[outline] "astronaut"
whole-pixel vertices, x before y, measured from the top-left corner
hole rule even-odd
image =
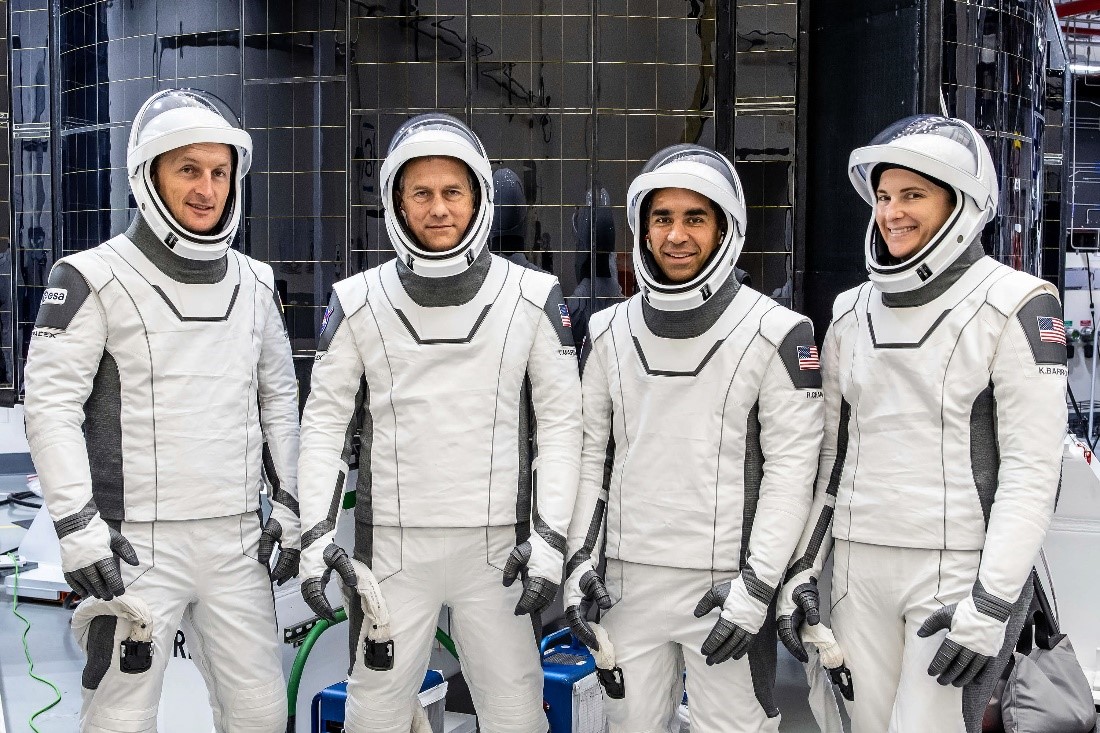
[[[600,645],[585,617],[581,602],[594,600],[605,613],[601,623],[614,647],[626,692],[620,700],[608,694],[606,709],[612,731],[663,732],[685,664],[692,730],[701,733],[778,730],[780,717],[772,698],[775,668],[774,596],[810,506],[822,421],[822,394],[811,323],[736,280],[733,268],[743,246],[746,216],[741,184],[729,160],[707,148],[687,144],[666,148],[652,157],[628,189],[628,221],[634,236],[634,267],[642,292],[592,317],[582,357],[584,436],[579,493],[568,536],[565,600],[572,630],[594,650]],[[607,568],[603,579],[595,572],[604,531]]]
[[[350,605],[352,655],[345,726],[352,733],[408,732],[415,694],[423,679],[440,607],[450,606],[452,631],[482,730],[488,733],[543,733],[548,728],[542,705],[542,674],[531,622],[521,614],[538,614],[552,599],[561,580],[566,531],[576,494],[581,444],[580,388],[567,311],[557,279],[491,254],[486,247],[493,207],[492,173],[482,143],[461,121],[447,115],[432,113],[412,118],[396,132],[381,170],[386,228],[398,259],[336,283],[323,322],[303,424],[300,466],[303,521],[303,596],[320,617],[333,614],[323,590],[333,569],[350,585],[358,583],[347,554],[332,542],[355,431],[360,431],[354,558],[372,571],[391,615],[392,655],[379,654],[356,603]],[[534,477],[529,449],[528,399],[537,425]]]
[[[980,234],[997,213],[998,185],[990,153],[976,130],[961,120],[923,114],[900,120],[850,156],[849,173],[858,194],[874,208],[864,245],[870,281],[838,296],[822,352],[826,423],[813,507],[780,596],[780,636],[796,656],[802,656],[800,628],[819,619],[817,583],[825,557],[833,548],[832,623],[853,678],[856,700],[848,705],[854,732],[980,731],[982,713],[1019,632],[1031,596],[1029,574],[1053,512],[1066,418],[1066,347],[1060,306],[1054,286],[985,257]]]
[[[127,152],[128,177],[139,211],[128,231],[94,248],[64,257],[53,267],[32,335],[25,371],[27,432],[31,453],[58,536],[66,580],[86,604],[106,603],[123,594],[148,609],[154,623],[150,671],[128,674],[119,650],[130,624],[111,614],[95,615],[84,641],[88,660],[83,676],[82,732],[154,731],[164,671],[181,618],[188,618],[197,634],[188,640],[208,687],[218,732],[285,730],[286,698],[270,582],[296,576],[300,535],[296,496],[298,433],[296,384],[289,344],[271,268],[229,248],[240,222],[242,183],[251,161],[251,138],[220,99],[194,90],[163,90],[140,108],[131,130]],[[260,490],[267,480],[273,510],[261,528]],[[269,578],[268,561],[277,542],[282,550]]]

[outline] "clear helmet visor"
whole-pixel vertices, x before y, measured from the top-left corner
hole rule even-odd
[[[716,152],[696,145],[686,143],[668,147],[650,159],[642,169],[642,174],[648,173],[674,162],[681,161],[705,165],[712,169],[725,179],[733,189],[737,199],[743,201],[744,197],[740,181],[727,159]]]
[[[227,125],[240,130],[241,126],[235,114],[226,103],[214,95],[200,90],[188,89],[174,89],[164,91],[150,99],[141,109],[133,123],[132,135],[136,138],[144,137],[143,132],[161,115],[176,110],[198,110],[203,112],[216,114]]]
[[[244,175],[250,166],[251,138],[242,128],[239,119],[226,103],[211,93],[193,89],[169,89],[156,94],[143,105],[132,125],[129,140],[127,160],[131,176],[140,164],[146,162],[167,151],[193,143],[224,143],[237,148],[239,174]]]
[[[852,175],[861,179],[865,188],[869,191],[874,167],[881,162],[893,162],[934,176],[966,190],[972,186],[959,185],[963,179],[979,180],[990,174],[982,166],[988,155],[987,147],[973,127],[960,120],[934,115],[914,115],[895,122],[883,130],[866,146],[855,152],[867,151],[863,156],[853,155]],[[950,169],[955,175],[943,174]]]
[[[441,133],[455,136],[483,157],[487,156],[480,141],[464,123],[449,115],[436,113],[420,115],[405,122],[397,131],[391,140],[387,154],[389,155],[412,138],[423,133]]]

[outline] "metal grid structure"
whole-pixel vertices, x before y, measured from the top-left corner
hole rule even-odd
[[[1072,92],[1069,102],[1069,116],[1074,122],[1067,146],[1068,163],[1065,194],[1069,200],[1070,215],[1066,225],[1068,232],[1067,245],[1071,250],[1093,252],[1100,250],[1100,2],[1076,0],[1066,0],[1055,5],[1065,37]]]
[[[340,0],[228,0],[119,3],[108,0],[12,0],[12,133],[17,150],[11,211],[17,267],[14,371],[17,375],[49,270],[57,257],[95,245],[124,229],[133,211],[124,169],[128,127],[142,101],[158,89],[182,85],[212,91],[236,110],[255,140],[254,164],[246,182],[245,223],[237,247],[274,265],[301,377],[307,376],[317,328],[333,282],[393,256],[382,227],[378,169],[390,136],[401,120],[435,108],[467,120],[485,141],[495,167],[512,167],[527,188],[524,240],[510,252],[558,276],[572,305],[598,299],[580,284],[607,268],[618,299],[634,291],[625,207],[626,187],[648,157],[661,147],[681,142],[711,144],[735,160],[743,176],[749,211],[748,241],[741,261],[756,287],[790,305],[797,298],[795,236],[799,88],[799,7],[796,0],[391,0],[368,5]],[[608,205],[615,225],[600,243],[583,221]]]

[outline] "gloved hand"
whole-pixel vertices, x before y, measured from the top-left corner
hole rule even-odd
[[[344,549],[331,542],[324,550],[323,558],[327,567],[320,577],[306,578],[301,585],[301,591],[305,601],[317,616],[336,624],[335,614],[325,594],[325,589],[332,571],[337,571],[346,587],[353,589],[357,588],[358,582],[351,560]]]
[[[936,677],[940,684],[961,687],[970,683],[982,672],[991,659],[998,655],[1005,641],[1006,627],[1014,604],[985,593],[978,582],[973,592],[960,602],[939,609],[928,617],[917,632],[919,637],[925,638],[947,628],[948,634],[941,644],[928,670],[928,674]]]
[[[116,623],[128,624],[119,651],[119,667],[122,672],[130,674],[140,674],[150,670],[154,651],[152,641],[154,630],[154,619],[148,605],[136,594],[126,594],[107,601],[92,599],[79,603],[71,621],[72,631],[82,649],[87,653],[94,620],[102,615],[116,617]],[[101,671],[106,672],[105,666]]]
[[[528,540],[513,549],[506,563],[503,576],[503,586],[510,587],[521,576],[524,589],[514,611],[516,616],[541,613],[553,600],[557,592],[563,561],[563,552],[553,548],[538,534],[532,534]]]
[[[593,563],[590,559],[582,562],[573,570],[565,581],[564,590],[566,618],[574,635],[591,650],[600,651],[600,642],[586,618],[587,606],[594,601],[602,611],[609,610],[613,604],[602,579],[596,571]]]
[[[270,579],[280,586],[296,576],[299,570],[300,550],[282,546],[283,527],[275,517],[271,516],[263,527],[259,542],[258,559],[263,565],[268,566],[276,543],[280,544],[280,552],[274,567],[269,570]]]
[[[356,575],[357,586],[346,586],[344,590],[345,602],[350,609],[350,604],[358,601],[363,611],[364,643],[364,665],[377,672],[393,669],[395,649],[390,628],[390,616],[387,604],[372,570],[366,564],[351,558],[350,563]]]
[[[85,598],[94,597],[108,601],[125,593],[125,587],[120,570],[119,558],[132,566],[140,564],[136,553],[126,538],[96,515],[84,530],[62,536],[60,542],[64,569],[76,565],[76,569],[64,571],[64,578],[73,591]],[[93,549],[86,545],[89,535],[106,528],[107,548]],[[99,559],[86,563],[90,556],[97,555]]]
[[[593,623],[588,627],[598,644],[593,647],[597,678],[609,699],[623,699],[625,695],[625,681],[622,669],[617,665],[614,647],[605,629],[599,623]]]
[[[854,702],[854,685],[850,669],[845,666],[843,651],[829,627],[821,623],[811,626],[803,623],[800,630],[801,641],[812,644],[816,647],[821,665],[826,669],[831,680],[840,690],[845,699]],[[809,662],[808,655],[805,662]]]
[[[807,570],[791,578],[781,589],[777,607],[777,629],[779,638],[791,654],[802,663],[808,662],[808,655],[803,643],[801,629],[804,622],[811,627],[820,623],[820,601],[816,578],[811,577],[811,571]]]
[[[714,609],[721,608],[721,614],[701,648],[708,665],[718,664],[731,658],[737,660],[745,655],[754,637],[764,622],[774,590],[757,579],[751,568],[746,566],[736,578],[712,587],[700,600],[694,612],[696,618],[701,618]]]

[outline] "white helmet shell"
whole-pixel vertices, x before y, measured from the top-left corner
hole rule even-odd
[[[137,114],[131,128],[127,152],[127,167],[129,183],[141,214],[156,236],[177,254],[196,260],[212,260],[220,258],[231,245],[240,223],[243,194],[242,180],[251,166],[252,138],[240,125],[235,115],[224,102],[208,92],[191,89],[170,89],[156,93],[146,101]],[[161,198],[152,181],[153,163],[156,157],[171,150],[197,143],[223,143],[233,147],[236,154],[233,179],[221,220],[210,233],[200,234],[190,231],[177,221]]]
[[[741,183],[732,163],[724,156],[708,148],[693,144],[679,144],[662,149],[648,161],[640,174],[630,185],[627,198],[628,223],[634,237],[633,260],[635,275],[640,280],[643,296],[654,308],[667,311],[682,311],[699,307],[723,284],[733,271],[744,244],[746,225],[746,211]],[[668,283],[645,241],[645,222],[641,221],[643,205],[651,192],[666,188],[678,188],[690,190],[711,199],[724,213],[726,218],[725,234],[709,260],[692,280],[684,283]]]
[[[394,135],[381,168],[382,196],[387,233],[398,256],[414,273],[427,277],[445,277],[462,273],[470,267],[486,245],[492,222],[494,193],[491,166],[481,141],[466,125],[456,118],[442,113],[428,113],[413,118],[405,122]],[[463,162],[473,173],[479,186],[474,214],[469,227],[456,246],[444,252],[434,252],[423,248],[399,215],[396,186],[399,173],[405,164],[417,157],[452,157]]]
[[[984,227],[997,213],[999,190],[996,171],[988,148],[978,132],[966,121],[934,115],[916,115],[895,122],[873,139],[871,143],[852,152],[849,161],[849,177],[857,193],[874,208],[878,204],[872,175],[876,165],[885,164],[907,168],[950,186],[955,191],[956,207],[943,226],[924,247],[901,263],[891,257],[878,229],[873,211],[865,239],[865,259],[870,281],[882,292],[906,292],[915,290],[932,281],[959,257],[981,233]]]

